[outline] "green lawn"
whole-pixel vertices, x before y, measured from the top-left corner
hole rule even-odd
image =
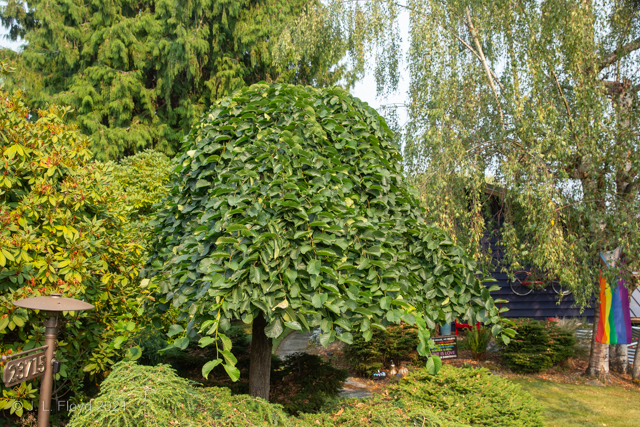
[[[533,379],[519,379],[515,381],[535,397],[544,407],[543,415],[548,426],[569,427],[575,426],[586,427],[604,426],[611,427],[633,427],[640,426],[640,392],[619,387],[599,387],[558,383]]]

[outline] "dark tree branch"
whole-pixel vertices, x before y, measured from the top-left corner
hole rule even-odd
[[[640,37],[639,37],[605,56],[603,60],[600,63],[598,69],[599,72],[618,61],[632,52],[636,50],[640,49]]]
[[[623,82],[614,81],[610,81],[606,80],[602,81],[606,89],[609,96],[617,96],[625,92],[630,92],[634,93],[640,91],[640,84],[632,85],[632,82],[628,79],[623,79]]]

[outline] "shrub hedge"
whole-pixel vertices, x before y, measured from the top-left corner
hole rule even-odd
[[[516,372],[530,373],[537,372],[547,369],[561,362],[574,355],[575,338],[573,334],[558,327],[554,322],[542,321],[537,321],[530,319],[517,319],[514,328],[518,333],[508,345],[501,349],[501,358],[510,369]]]

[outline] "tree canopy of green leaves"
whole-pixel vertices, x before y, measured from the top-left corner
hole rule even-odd
[[[267,79],[297,83],[322,85],[336,81],[342,76],[338,63],[344,52],[326,32],[305,51],[281,52],[276,63],[272,56],[272,46],[281,32],[305,11],[320,7],[320,2],[269,0],[248,1],[190,0],[158,0],[105,2],[21,0],[9,0],[0,11],[0,17],[14,39],[20,35],[27,42],[19,56],[18,72],[9,79],[10,86],[29,90],[28,105],[33,108],[44,108],[50,103],[73,107],[69,117],[83,133],[93,138],[92,149],[99,159],[117,159],[152,147],[173,156],[181,139],[215,100],[243,86]]]
[[[45,331],[38,313],[15,307],[13,301],[60,292],[65,296],[85,300],[96,306],[95,310],[60,318],[61,332],[55,357],[63,363],[57,378],[57,390],[72,389],[77,397],[81,397],[85,376],[96,376],[101,374],[126,353],[128,335],[147,319],[141,309],[150,290],[140,288],[138,273],[147,256],[144,234],[131,227],[129,221],[134,205],[127,204],[113,178],[113,165],[92,161],[89,138],[77,132],[74,126],[65,125],[63,119],[69,109],[52,105],[33,119],[19,92],[12,95],[0,90],[0,353],[5,354],[29,349],[43,345]]]
[[[402,321],[419,326],[420,354],[429,354],[429,331],[438,322],[450,322],[455,318],[474,323],[478,321],[493,324],[494,335],[512,334],[500,324],[499,311],[477,274],[476,264],[437,227],[426,223],[415,190],[408,186],[402,172],[401,156],[392,145],[392,135],[383,119],[372,109],[342,90],[258,83],[216,103],[185,140],[170,195],[164,200],[165,210],[159,213],[153,266],[167,275],[159,284],[165,301],[182,312],[183,325],[173,325],[170,331],[175,347],[184,348],[200,330],[202,347],[216,342],[231,376],[236,375],[230,341],[223,333],[235,318],[250,324],[258,315],[267,319],[266,336],[273,338],[280,336],[285,327],[297,330],[321,327],[320,341],[324,346],[336,339],[351,343],[354,328],[370,340],[373,329]],[[205,367],[205,375],[211,367],[223,362],[222,357]],[[439,359],[430,359],[431,370],[436,372]]]
[[[508,271],[534,265],[554,276],[573,292],[581,307],[591,302],[599,268],[599,252],[623,246],[625,254],[624,271],[640,271],[639,187],[640,157],[637,132],[640,40],[639,2],[615,1],[551,0],[547,1],[411,0],[404,2],[381,0],[354,2],[337,0],[327,3],[333,13],[327,25],[342,28],[352,50],[353,66],[363,69],[368,54],[376,60],[376,75],[380,92],[391,91],[398,83],[401,61],[399,15],[406,14],[410,25],[407,61],[410,80],[408,111],[410,121],[404,130],[405,172],[415,181],[427,212],[479,261],[491,262],[489,248],[482,240],[494,231],[501,237]],[[491,201],[488,192],[500,198],[500,218],[488,218],[485,214]]]

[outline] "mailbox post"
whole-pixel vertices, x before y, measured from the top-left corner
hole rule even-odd
[[[38,427],[49,427],[54,369],[53,365],[58,331],[58,313],[65,311],[81,311],[93,309],[94,306],[83,301],[69,298],[64,298],[58,293],[53,293],[47,296],[28,298],[13,302],[16,306],[29,309],[44,311],[49,317],[45,321],[45,346],[7,356],[2,356],[2,362],[9,361],[5,366],[3,373],[3,380],[6,386],[12,386],[39,376],[43,376],[40,389],[40,396],[38,408]],[[18,356],[23,356],[15,360],[10,360]]]

